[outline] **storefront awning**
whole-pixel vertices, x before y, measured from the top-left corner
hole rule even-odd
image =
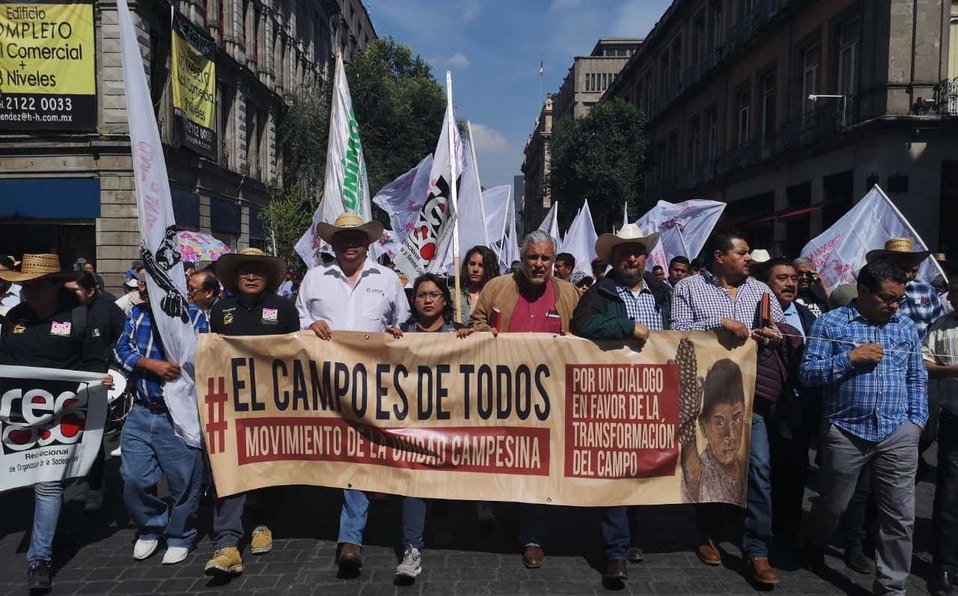
[[[100,217],[100,183],[98,178],[0,178],[0,219],[94,219]]]

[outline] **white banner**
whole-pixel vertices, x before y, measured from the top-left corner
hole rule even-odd
[[[576,263],[573,271],[582,271],[591,277],[592,273],[591,261],[597,256],[595,249],[597,237],[588,202],[586,199],[583,205],[567,232],[557,253],[568,253],[574,255]]]
[[[676,256],[684,256],[692,260],[701,252],[726,206],[727,203],[700,199],[694,199],[675,204],[659,200],[656,205],[636,222],[643,232],[647,234],[658,231],[660,235],[659,243],[649,256],[647,263],[647,270],[651,271],[654,266],[660,265],[667,271],[670,260]]]
[[[858,272],[865,264],[866,253],[871,250],[883,248],[886,241],[891,238],[902,237],[912,238],[916,250],[928,250],[926,245],[884,192],[876,184],[857,204],[823,233],[804,246],[800,256],[811,258],[829,291],[842,284],[854,284]],[[935,260],[930,257],[921,266],[918,278],[927,282],[943,272]]]
[[[135,180],[135,194],[141,238],[142,255],[148,278],[147,285],[155,323],[162,340],[166,358],[181,366],[180,376],[164,385],[164,394],[177,434],[190,446],[200,448],[201,440],[194,386],[194,371],[196,340],[188,310],[185,275],[177,237],[165,159],[151,101],[139,45],[127,1],[119,0],[117,4],[121,39],[121,53]]]
[[[553,238],[557,246],[562,242],[558,227],[557,212],[558,202],[555,200],[538,228],[539,231],[545,232]]]
[[[322,243],[316,232],[316,227],[319,222],[333,223],[338,216],[345,212],[354,212],[363,217],[364,221],[371,221],[372,215],[369,193],[367,173],[358,126],[352,104],[341,55],[337,54],[330,119],[323,199],[318,206],[311,225],[294,247],[296,252],[310,268],[319,264],[316,254]]]
[[[0,366],[0,483],[0,491],[33,485],[38,482],[59,480],[84,476],[99,455],[107,406],[106,388],[99,382],[104,374],[34,367]]]
[[[391,240],[402,244],[413,229],[421,208],[428,195],[429,183],[429,176],[433,160],[432,154],[429,154],[414,167],[379,190],[372,200],[389,215],[392,229]]]
[[[510,196],[507,208],[507,235],[503,238],[500,256],[500,265],[502,273],[506,273],[514,262],[520,260],[519,243],[520,239],[517,234],[516,225],[516,212],[514,196]]]
[[[441,255],[438,241],[446,226],[453,224],[450,180],[452,160],[450,156],[450,147],[449,135],[452,130],[457,174],[463,171],[463,147],[452,110],[447,106],[441,133],[437,145],[429,177],[430,182],[428,195],[416,219],[412,231],[405,240],[394,260],[395,265],[411,280],[426,272],[431,261]]]

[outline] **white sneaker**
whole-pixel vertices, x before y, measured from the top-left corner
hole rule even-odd
[[[187,556],[190,550],[186,547],[180,547],[170,546],[164,554],[162,561],[162,565],[173,565],[182,562]]]
[[[158,539],[138,539],[134,545],[133,556],[134,560],[143,560],[151,556],[157,548],[158,544]]]
[[[122,454],[120,445],[118,447],[110,452],[110,456],[113,457],[121,457]]]
[[[84,512],[89,513],[97,513],[101,511],[103,503],[103,490],[87,490],[84,507]]]
[[[408,578],[414,578],[421,574],[422,570],[421,563],[421,554],[419,549],[410,546],[405,549],[403,561],[396,567],[396,575]]]

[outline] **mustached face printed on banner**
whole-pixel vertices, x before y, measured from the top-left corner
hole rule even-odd
[[[175,227],[170,226],[166,231],[164,239],[157,250],[155,256],[147,247],[141,247],[141,253],[144,264],[150,276],[166,294],[162,299],[160,305],[162,311],[171,317],[178,317],[185,323],[189,322],[188,302],[185,296],[176,288],[170,273],[173,268],[182,261]]]
[[[73,445],[80,441],[86,426],[86,415],[87,401],[85,392],[77,393],[69,390],[57,391],[51,386],[44,388],[37,387],[25,390],[20,388],[7,389],[0,397],[0,444],[5,455],[55,445]]]

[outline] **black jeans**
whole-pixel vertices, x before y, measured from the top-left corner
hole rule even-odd
[[[933,508],[933,523],[935,530],[934,563],[936,567],[953,572],[958,572],[958,417],[943,408],[940,413],[938,439],[938,459],[936,493]]]

